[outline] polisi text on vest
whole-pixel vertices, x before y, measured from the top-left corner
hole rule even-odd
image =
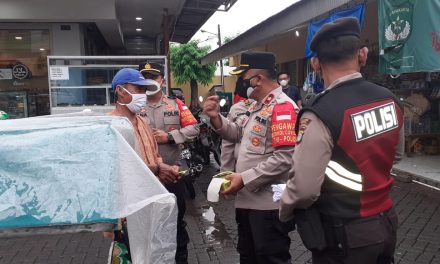
[[[351,115],[353,126],[357,142],[367,139],[386,132],[394,129],[398,127],[398,123],[395,106],[394,102],[392,102],[359,112]]]

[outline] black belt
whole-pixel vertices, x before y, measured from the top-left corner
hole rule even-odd
[[[345,225],[349,223],[353,223],[366,221],[383,217],[387,217],[390,213],[394,212],[394,208],[392,208],[388,210],[380,213],[376,215],[360,218],[343,218],[335,216],[327,215],[321,213],[321,217],[324,222],[329,222],[338,225],[343,224],[341,225]]]

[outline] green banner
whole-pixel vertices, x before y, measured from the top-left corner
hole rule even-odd
[[[378,0],[378,12],[379,22],[380,72],[387,74],[398,74],[403,73],[440,70],[440,0]]]

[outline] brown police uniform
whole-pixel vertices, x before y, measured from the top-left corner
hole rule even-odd
[[[235,165],[238,157],[238,153],[240,145],[240,142],[236,143],[225,140],[222,140],[221,155],[220,159],[221,163],[220,171],[235,171]],[[247,118],[246,113],[253,100],[248,99],[238,102],[232,106],[228,114],[227,119],[232,122],[236,123],[240,123],[245,118]]]
[[[181,144],[198,136],[199,132],[199,128],[196,120],[188,108],[183,102],[176,98],[167,97],[164,95],[159,103],[154,105],[148,102],[146,106],[143,110],[140,115],[143,116],[151,127],[159,129],[171,134],[175,143],[171,144],[159,144],[159,151],[165,163],[171,165],[179,164],[180,158],[180,148],[178,144]]]
[[[338,78],[320,95],[300,112],[297,127],[297,142],[293,160],[293,170],[281,199],[280,212],[280,221],[287,221],[304,212],[293,210],[309,208],[309,212],[316,208],[319,215],[319,226],[322,227],[325,246],[321,249],[312,249],[313,263],[391,263],[394,253],[397,225],[397,216],[392,207],[389,191],[393,181],[389,174],[393,160],[398,161],[403,153],[404,140],[401,110],[395,97],[386,89],[364,81],[360,72]],[[344,34],[350,34],[352,21],[335,21],[336,25],[329,30],[333,33],[342,25]],[[362,125],[364,114],[370,121],[372,116],[377,115],[368,127]],[[318,225],[314,224],[315,231]],[[301,234],[299,226],[297,231]],[[386,116],[379,118],[381,114]]]
[[[291,167],[291,157],[293,153],[295,141],[294,124],[297,106],[279,87],[271,92],[262,102],[254,102],[249,106],[245,118],[235,123],[222,116],[222,127],[216,131],[225,139],[231,142],[240,143],[235,171],[241,174],[245,187],[238,192],[235,201],[239,238],[237,249],[240,254],[240,263],[290,263],[289,242],[288,232],[292,230],[292,225],[280,223],[278,217],[279,202],[274,202],[271,185],[285,183]]]

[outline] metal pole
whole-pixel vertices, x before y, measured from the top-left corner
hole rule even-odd
[[[166,7],[164,10],[163,20],[164,22],[162,31],[163,35],[164,55],[166,56],[165,63],[165,67],[166,69],[164,75],[165,73],[166,85],[166,95],[170,95],[171,78],[170,73],[170,51],[169,52],[170,46],[169,44],[170,40],[170,34],[169,36],[170,28],[170,21],[172,20],[172,16],[168,14],[168,10]]]
[[[220,65],[221,81],[221,85],[224,93],[225,90],[224,83],[223,63],[223,59],[220,59]],[[218,24],[218,45],[220,48],[222,44],[221,37],[220,24]]]

